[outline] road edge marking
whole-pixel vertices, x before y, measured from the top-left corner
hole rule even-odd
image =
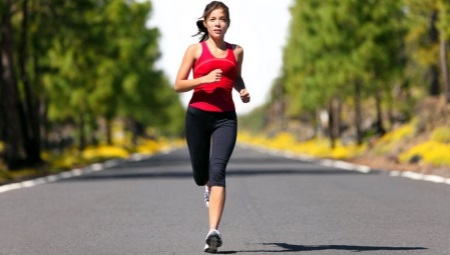
[[[159,152],[151,155],[145,154],[135,153],[131,155],[125,159],[112,159],[99,163],[94,163],[85,167],[81,168],[77,168],[56,174],[23,181],[5,184],[0,186],[0,194],[6,192],[15,190],[20,189],[33,187],[38,185],[50,183],[65,179],[76,177],[87,174],[95,172],[104,170],[118,165],[124,162],[132,162],[141,161],[157,155],[164,155],[178,149],[177,147],[162,150]]]
[[[450,178],[446,178],[441,176],[433,175],[428,175],[409,171],[391,170],[381,170],[373,169],[368,166],[355,164],[339,160],[323,159],[316,158],[308,155],[298,155],[291,152],[280,150],[261,147],[247,144],[239,143],[238,146],[245,148],[249,148],[254,149],[260,152],[265,153],[276,156],[282,156],[290,159],[294,159],[309,162],[313,162],[325,166],[333,167],[345,170],[354,171],[366,174],[377,171],[384,171],[388,172],[389,176],[394,177],[401,177],[410,179],[415,180],[431,182],[441,184],[446,184],[450,185]]]

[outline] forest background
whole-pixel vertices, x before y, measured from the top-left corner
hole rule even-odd
[[[448,41],[450,37],[450,4],[443,0],[385,0],[381,1],[333,0],[294,0],[290,10],[291,18],[288,36],[283,52],[283,65],[278,78],[273,81],[270,97],[265,104],[240,118],[239,142],[323,158],[330,158],[370,165],[376,168],[411,170],[450,176],[450,84],[448,70]],[[1,31],[0,36],[0,183],[50,174],[112,158],[126,158],[134,154],[151,154],[170,147],[183,145],[184,108],[163,70],[158,70],[155,64],[161,55],[158,43],[159,29],[145,26],[152,13],[152,1],[98,0],[59,1],[53,0],[5,0],[0,2]]]

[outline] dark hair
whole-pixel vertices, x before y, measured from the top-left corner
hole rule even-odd
[[[207,5],[206,6],[204,10],[203,16],[198,20],[197,20],[196,24],[198,29],[198,32],[194,35],[193,36],[201,35],[200,42],[207,40],[209,36],[208,33],[207,29],[204,25],[203,23],[211,13],[213,11],[216,9],[223,9],[226,15],[228,20],[230,20],[229,10],[227,6],[222,2],[218,1],[213,1]]]

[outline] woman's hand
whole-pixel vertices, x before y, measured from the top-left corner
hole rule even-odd
[[[220,69],[216,69],[212,71],[207,75],[203,77],[203,83],[211,83],[220,81],[222,76],[222,70]]]
[[[248,91],[246,90],[248,89],[241,89],[240,92],[240,97],[243,103],[247,103],[250,102],[250,95]]]

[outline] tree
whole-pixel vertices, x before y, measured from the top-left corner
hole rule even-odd
[[[23,0],[22,5],[22,16],[20,40],[18,52],[20,80],[24,91],[23,101],[23,106],[24,112],[22,120],[25,130],[23,134],[24,138],[24,145],[26,152],[28,164],[33,165],[41,163],[41,149],[40,127],[38,115],[38,106],[35,94],[31,85],[28,72],[28,47],[29,37],[28,39],[29,0]]]
[[[425,81],[425,84],[428,84],[428,94],[435,97],[441,93],[441,89],[439,83],[439,32],[437,27],[438,17],[437,0],[405,0],[405,5],[406,19],[408,30],[405,40],[407,48],[407,53],[410,59],[410,63],[409,63],[411,71],[409,74],[412,80]]]
[[[24,163],[26,155],[25,154],[23,144],[23,135],[22,137],[23,124],[20,118],[22,111],[20,103],[17,81],[14,65],[14,55],[13,57],[14,48],[13,29],[11,21],[15,6],[11,0],[2,3],[1,14],[1,41],[0,46],[1,68],[2,99],[1,100],[2,104],[1,108],[5,123],[5,150],[4,155],[7,166],[10,169],[15,169],[21,167]]]
[[[443,83],[443,90],[447,103],[450,103],[450,84],[448,60],[448,41],[450,38],[450,14],[449,16],[450,8],[450,2],[443,0],[439,0],[437,5],[439,12],[439,20],[437,26],[439,31],[440,53],[440,59],[441,71]]]
[[[402,28],[399,23],[402,18],[401,6],[399,1],[362,1],[350,0],[344,1],[330,0],[320,3],[310,0],[298,0],[291,10],[292,17],[291,32],[284,54],[283,78],[285,82],[288,93],[291,97],[289,102],[295,102],[289,106],[290,110],[298,113],[305,110],[310,111],[317,111],[321,109],[328,109],[331,125],[338,123],[339,116],[333,102],[337,98],[348,98],[353,94],[354,122],[357,143],[362,144],[363,136],[361,125],[362,117],[362,103],[364,98],[372,98],[374,94],[391,89],[392,84],[402,71],[401,55],[402,51],[401,39],[397,35],[402,33]],[[333,146],[337,128],[333,126],[328,126],[331,146]],[[379,119],[379,130],[383,130],[382,124]]]
[[[183,111],[180,100],[167,81],[163,72],[155,69],[155,63],[160,55],[157,42],[159,34],[158,28],[146,28],[146,22],[151,12],[151,3],[121,0],[85,0],[69,1],[49,0],[24,0],[16,1],[9,0],[0,2],[1,28],[0,56],[2,57],[0,82],[0,139],[5,139],[5,159],[9,166],[18,167],[21,163],[34,164],[40,160],[40,142],[67,125],[77,130],[72,136],[77,138],[80,150],[90,143],[98,142],[98,120],[105,120],[110,124],[112,119],[122,118],[134,123],[143,130],[148,126],[167,131],[165,134],[179,134],[180,127],[178,118]],[[107,140],[111,141],[111,132],[107,132]]]

